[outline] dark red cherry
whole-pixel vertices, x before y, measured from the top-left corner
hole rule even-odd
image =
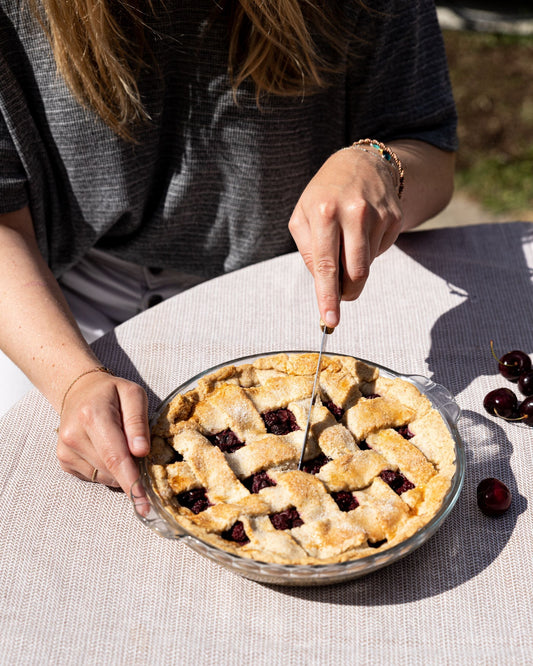
[[[518,388],[521,393],[526,396],[530,396],[533,395],[533,370],[529,370],[522,373],[518,380]]]
[[[311,460],[305,461],[302,466],[302,471],[312,475],[318,474],[321,468],[331,460],[322,453],[321,452],[318,456]]]
[[[304,524],[296,508],[291,506],[290,508],[275,514],[269,516],[271,522],[276,530],[284,530],[298,527]]]
[[[510,381],[517,382],[521,374],[530,370],[532,366],[531,360],[527,354],[520,350],[513,350],[505,354],[498,359],[493,348],[493,343],[491,340],[491,348],[493,356],[498,360],[498,367],[501,375]]]
[[[202,487],[179,493],[176,497],[179,504],[191,510],[195,515],[205,510],[212,505],[207,496],[206,492],[206,488]]]
[[[227,530],[221,533],[221,537],[226,540],[235,542],[240,545],[244,545],[249,542],[248,535],[247,537],[242,521],[237,521]]]
[[[384,481],[399,495],[411,489],[415,488],[414,484],[407,479],[399,472],[391,470],[383,470],[379,475],[383,481]]]
[[[509,488],[502,482],[495,478],[486,478],[480,482],[477,488],[477,500],[478,506],[483,513],[488,516],[499,516],[506,512],[510,506],[512,497]]]
[[[336,405],[333,401],[329,401],[324,404],[327,408],[333,415],[337,421],[340,421],[343,415],[344,411],[341,407]]]
[[[263,488],[275,486],[277,485],[275,481],[269,477],[266,471],[262,471],[251,475],[251,476],[243,480],[242,481],[243,485],[253,494],[260,492]]]
[[[531,360],[525,353],[518,350],[514,350],[501,357],[499,364],[499,368],[500,374],[510,381],[517,382],[522,373],[531,369]]]
[[[527,396],[518,407],[518,414],[521,422],[533,427],[533,396]]]
[[[267,432],[277,435],[284,435],[300,429],[300,428],[293,413],[288,409],[278,409],[276,410],[268,411],[261,414],[267,430]]]
[[[336,492],[332,492],[331,495],[334,500],[341,511],[346,512],[350,511],[358,507],[359,503],[355,496],[351,492],[345,491],[340,491]]]
[[[491,391],[484,397],[483,405],[487,412],[493,415],[506,419],[512,419],[517,417],[518,400],[514,392],[507,388],[499,388]]]
[[[209,441],[215,446],[219,447],[221,451],[228,453],[232,453],[244,446],[244,442],[240,441],[233,431],[230,428],[212,435],[208,435]]]

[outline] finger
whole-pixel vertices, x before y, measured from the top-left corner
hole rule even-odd
[[[107,470],[103,462],[90,462],[79,456],[71,456],[68,460],[64,458],[59,460],[61,468],[66,472],[76,477],[85,481],[90,481],[94,483],[99,483],[111,487],[118,487],[119,484]]]
[[[85,478],[89,481],[93,483],[100,483],[104,485],[112,486],[112,483],[106,483],[103,478],[105,470],[102,465],[96,465],[88,464],[87,466],[88,470],[85,474]],[[118,485],[113,479],[115,486]]]
[[[135,511],[142,517],[147,517],[151,510],[152,506],[147,496],[143,486],[140,476],[133,484],[130,489],[130,498],[134,506]]]
[[[315,264],[316,260],[313,253],[313,238],[310,225],[304,212],[301,207],[297,207],[291,218],[289,225],[289,229],[299,251],[308,269],[315,279],[316,273]],[[317,291],[317,297],[321,319],[329,326],[336,326],[341,312],[337,311],[332,317],[327,313],[327,309],[321,306]],[[340,291],[341,287],[339,278],[337,278],[338,294],[334,299],[333,308],[338,310],[338,305],[340,298]],[[340,270],[340,266],[336,270]]]
[[[91,441],[82,431],[76,430],[75,432],[68,427],[61,428],[57,442],[57,457],[61,467],[64,471],[81,479],[100,483],[113,487],[117,487],[118,483],[108,471],[105,465],[98,455]]]
[[[139,470],[131,455],[127,440],[121,424],[120,414],[117,414],[117,419],[101,417],[88,431],[89,437],[103,464],[103,474],[109,474],[129,497],[131,488],[139,476]]]
[[[320,315],[327,326],[334,327],[338,325],[340,317],[340,298],[339,287],[340,265],[339,261],[340,251],[340,241],[341,235],[339,223],[337,206],[330,201],[325,200],[312,211],[315,219],[311,220],[311,236],[313,259],[313,272],[315,283],[315,288]]]
[[[313,258],[310,227],[307,217],[303,211],[300,202],[296,207],[290,219],[288,227],[293,239],[302,258],[309,272],[313,275]]]
[[[349,219],[346,223],[346,229],[343,235],[341,254],[343,269],[342,298],[347,301],[354,300],[361,294],[369,274],[371,261],[371,249],[368,231],[363,218],[364,214],[364,206],[362,210],[351,210]]]
[[[129,449],[132,455],[138,457],[145,457],[150,451],[149,437],[148,410],[148,401],[146,393],[141,387],[136,384],[130,384],[125,388],[120,390],[119,393],[123,427]]]
[[[402,230],[403,222],[403,216],[399,206],[396,211],[392,211],[390,214],[389,220],[376,252],[376,256],[378,256],[384,252],[394,244]]]

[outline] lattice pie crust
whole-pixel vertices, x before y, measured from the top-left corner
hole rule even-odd
[[[422,528],[436,514],[448,490],[455,470],[455,448],[453,439],[440,414],[417,388],[405,380],[380,376],[378,369],[351,357],[324,357],[321,365],[319,397],[313,408],[304,472],[297,470],[309,407],[317,354],[293,354],[265,356],[250,364],[225,367],[201,379],[196,389],[175,397],[162,412],[152,430],[152,449],[147,461],[151,480],[167,511],[188,531],[220,549],[261,561],[288,564],[324,564],[364,557],[399,543]]]

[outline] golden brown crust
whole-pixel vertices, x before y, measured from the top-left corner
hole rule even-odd
[[[428,523],[441,506],[455,471],[455,443],[443,419],[414,385],[401,379],[381,376],[376,368],[350,357],[323,357],[319,385],[319,398],[313,407],[310,434],[306,451],[306,471],[297,470],[318,354],[293,354],[265,356],[252,363],[224,367],[202,379],[196,388],[173,399],[162,412],[154,426],[148,468],[153,487],[174,519],[192,534],[225,551],[262,561],[289,564],[313,564],[339,562],[366,556],[400,543]],[[269,412],[291,422],[288,432],[278,433],[268,419]]]

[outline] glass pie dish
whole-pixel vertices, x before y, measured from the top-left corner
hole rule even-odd
[[[415,386],[440,415],[454,443],[455,469],[450,484],[436,513],[416,532],[399,543],[356,559],[322,564],[286,564],[262,561],[227,551],[205,540],[197,533],[193,534],[180,524],[167,508],[156,488],[146,459],[139,460],[140,478],[132,490],[133,506],[138,519],[157,534],[168,539],[181,540],[197,553],[242,576],[260,582],[279,585],[298,586],[326,585],[343,582],[363,576],[395,562],[412,552],[428,540],[440,527],[451,511],[461,492],[465,469],[465,459],[464,448],[457,430],[457,423],[460,417],[460,408],[449,391],[444,387],[423,376],[401,374],[372,362],[342,354],[326,353],[329,359],[350,358],[378,369],[380,377],[403,380]],[[178,394],[184,394],[196,388],[201,381],[228,366],[239,366],[258,362],[262,359],[280,354],[314,354],[306,351],[288,351],[263,353],[231,360],[210,368],[193,377],[174,390],[159,406],[151,420],[152,429],[163,412]]]

